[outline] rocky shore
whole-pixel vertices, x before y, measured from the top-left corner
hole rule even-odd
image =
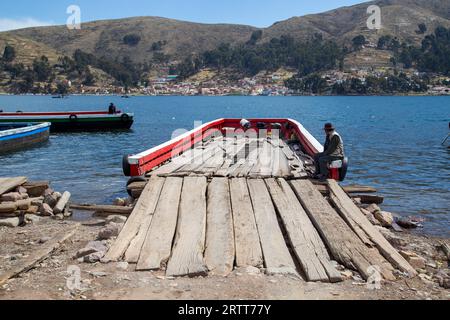
[[[267,276],[262,269],[252,268],[236,269],[229,277],[170,278],[159,272],[134,272],[134,266],[124,262],[104,264],[102,259],[126,222],[134,203],[133,199],[116,199],[113,205],[73,205],[76,209],[67,204],[70,193],[59,194],[50,189],[47,183],[23,183],[2,195],[1,205],[19,204],[13,215],[14,222],[10,225],[4,222],[9,218],[2,217],[0,227],[0,299],[72,299],[76,300],[93,299],[393,299],[450,300],[450,239],[436,238],[419,235],[409,229],[421,223],[412,219],[402,219],[391,213],[382,210],[382,206],[367,202],[367,198],[353,197],[355,201],[369,220],[381,231],[384,236],[418,272],[418,276],[412,279],[396,270],[396,281],[382,282],[376,285],[364,281],[356,271],[347,269],[335,262],[345,281],[337,284],[309,283],[300,278],[291,276]],[[77,211],[86,208],[95,213],[88,221],[76,222]],[[31,205],[18,207],[22,200],[29,200]],[[64,214],[73,211],[74,216]],[[374,196],[371,201],[380,199]]]

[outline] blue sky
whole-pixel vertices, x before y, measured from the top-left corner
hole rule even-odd
[[[339,7],[365,2],[365,0],[225,0],[131,0],[44,0],[23,0],[7,1],[1,0],[0,5],[0,31],[39,25],[65,24],[68,16],[65,11],[69,5],[75,4],[81,8],[81,16],[82,22],[103,19],[111,19],[135,16],[159,16],[190,21],[208,23],[231,23],[246,24],[261,27],[267,27],[275,22],[295,16],[321,12]]]

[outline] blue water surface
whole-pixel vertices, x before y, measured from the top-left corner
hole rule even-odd
[[[0,176],[26,176],[34,180],[51,180],[55,190],[71,190],[75,202],[104,203],[124,194],[126,180],[121,171],[122,154],[137,153],[169,140],[176,129],[192,129],[196,120],[205,122],[219,118],[288,117],[298,120],[320,141],[324,140],[322,128],[325,122],[332,121],[345,140],[346,151],[351,160],[350,170],[346,183],[371,185],[379,189],[380,194],[387,197],[383,209],[407,216],[414,215],[426,218],[424,233],[450,237],[450,149],[440,144],[448,132],[448,123],[450,119],[450,97],[134,97],[128,100],[117,97],[91,96],[72,96],[67,99],[52,99],[46,96],[0,96],[0,109],[7,111],[62,111],[106,109],[111,101],[126,112],[135,112],[135,124],[131,131],[110,133],[91,133],[57,134],[52,135],[49,142],[40,147],[7,155],[0,156]]]

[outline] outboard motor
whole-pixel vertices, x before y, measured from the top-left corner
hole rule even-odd
[[[246,130],[250,129],[251,128],[251,124],[250,121],[246,120],[247,119],[242,119],[240,122],[241,127],[245,129]]]
[[[340,180],[341,182],[345,180],[348,171],[349,161],[348,156],[343,159],[342,166],[339,170],[339,174]]]

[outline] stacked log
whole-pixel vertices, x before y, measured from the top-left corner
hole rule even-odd
[[[51,189],[48,181],[31,182],[25,177],[18,177],[14,178],[0,178],[0,226],[13,227],[17,227],[24,224],[36,221],[38,216],[46,216],[62,220],[71,216],[71,212],[68,209],[71,195],[68,191],[62,194]]]

